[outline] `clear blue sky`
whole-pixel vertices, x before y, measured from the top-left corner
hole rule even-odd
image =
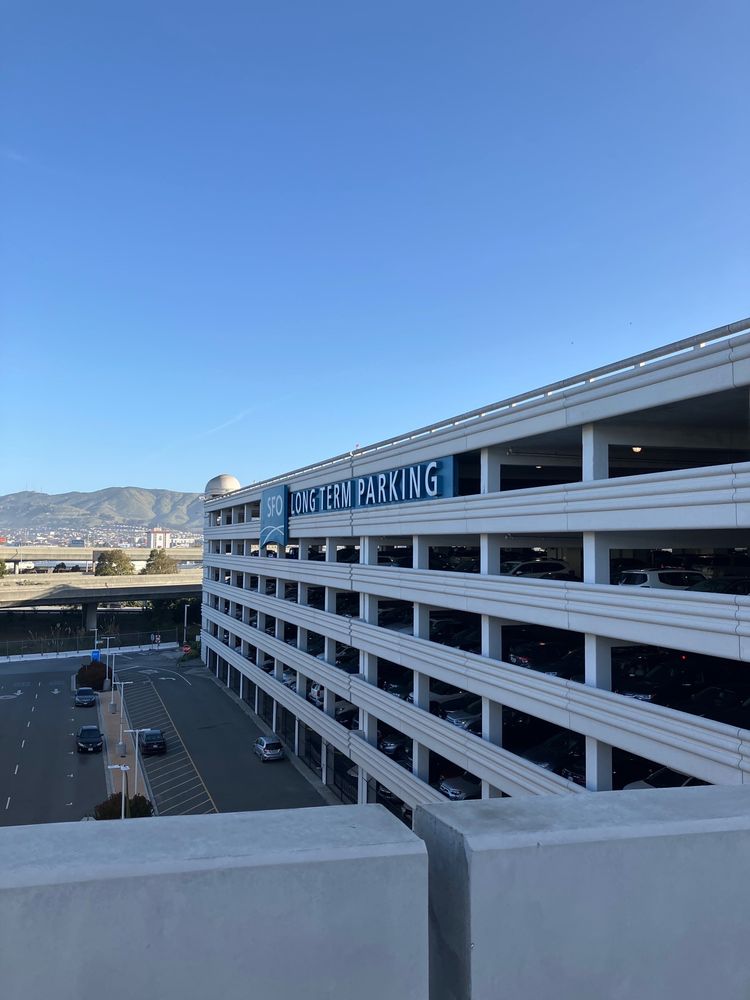
[[[201,491],[209,476],[230,471],[244,484],[750,314],[750,108],[747,64],[750,7],[745,0],[643,0],[616,4],[590,0],[303,2],[140,2],[7,0],[2,4],[1,257],[0,494],[28,488],[52,493],[125,485]]]

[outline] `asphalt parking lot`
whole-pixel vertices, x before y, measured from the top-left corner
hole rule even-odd
[[[240,706],[218,686],[203,666],[182,670],[176,664],[176,654],[168,652],[127,653],[117,657],[116,673],[119,679],[134,682],[126,688],[126,708],[133,728],[151,726],[164,729],[168,745],[167,754],[143,759],[159,812],[170,815],[279,809],[324,805],[325,801],[315,788],[288,760],[263,764],[252,751],[253,740],[264,733]]]
[[[79,755],[76,751],[74,734],[82,724],[98,724],[96,708],[74,708],[69,679],[81,663],[79,656],[74,658],[13,662],[0,665],[0,826],[48,823],[77,820],[93,813],[93,808],[107,796],[103,754]]]

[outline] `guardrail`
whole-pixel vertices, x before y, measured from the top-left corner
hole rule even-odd
[[[22,640],[10,640],[0,641],[0,659],[20,656],[47,655],[55,655],[62,656],[74,654],[90,655],[93,647],[91,634],[66,637],[52,637]],[[130,647],[156,647],[151,635],[160,634],[161,646],[177,643],[179,629],[175,627],[149,631],[143,631],[107,636],[100,633],[98,637],[98,648],[102,654],[108,647],[111,652]]]

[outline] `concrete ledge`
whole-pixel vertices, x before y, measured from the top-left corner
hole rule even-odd
[[[372,1000],[386,996],[424,1000],[427,996],[427,861],[424,845],[381,806],[343,807],[316,809],[6,828],[0,830],[0,962],[3,996],[10,998],[55,996],[58,1000],[77,1000],[92,992],[116,1000],[142,996],[177,998],[317,997]]]
[[[750,881],[750,788],[705,788],[605,793],[572,799],[554,797],[522,798],[418,807],[414,830],[427,841],[430,871],[430,987],[432,1000],[648,1000],[678,997],[682,1000],[746,1000],[750,993],[750,960],[746,957],[750,918],[746,889]]]

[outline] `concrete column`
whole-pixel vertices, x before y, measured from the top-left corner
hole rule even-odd
[[[413,740],[413,774],[426,783],[429,779],[429,749],[415,740]]]
[[[418,569],[429,569],[429,546],[428,537],[422,536],[414,535],[412,540],[413,548],[413,568]]]
[[[302,651],[307,651],[308,635],[308,630],[298,625],[297,634],[297,648]]]
[[[362,710],[360,721],[360,727],[365,736],[366,741],[371,745],[375,746],[377,743],[377,717],[371,713]]]
[[[308,584],[303,582],[299,582],[298,585],[297,601],[299,605],[306,605],[308,601]]]
[[[413,608],[413,632],[414,636],[425,639],[429,639],[430,623],[430,606],[419,603],[414,603]]]
[[[610,584],[610,541],[608,537],[599,533],[583,531],[583,579],[585,583],[593,583]]]
[[[609,443],[604,429],[601,425],[591,423],[582,425],[582,476],[584,482],[609,478]]]
[[[245,676],[240,670],[239,689],[239,697],[241,701],[243,699],[243,695]]]
[[[336,640],[328,636],[324,636],[324,652],[325,660],[330,664],[335,664],[336,650]]]
[[[360,593],[360,617],[361,621],[374,625],[378,625],[378,598],[374,595],[364,593]]]
[[[499,536],[488,534],[480,534],[480,573],[485,574],[497,575],[500,573],[501,561],[501,545]]]
[[[88,630],[94,630],[97,626],[97,618],[98,602],[88,602],[83,604],[82,605],[82,615],[83,627]]]
[[[482,614],[481,619],[481,647],[482,655],[489,658],[500,660],[502,659],[502,625],[500,621],[494,617]]]
[[[334,717],[335,713],[335,693],[328,688],[324,688],[324,692],[323,711],[329,716]]]
[[[373,536],[360,536],[360,564],[373,565],[377,565],[378,553],[378,539]]]
[[[337,538],[332,538],[326,537],[325,542],[326,546],[325,559],[326,562],[336,562],[336,551],[338,540]]]
[[[277,731],[278,711],[279,707],[278,702],[273,698],[272,707],[272,728],[275,733]]]
[[[413,701],[414,705],[429,712],[429,690],[430,678],[427,674],[414,670],[413,673]]]
[[[480,455],[480,490],[482,494],[498,492],[501,490],[501,455],[502,449],[498,447],[481,448]]]
[[[231,677],[233,668],[231,664],[227,661],[227,675],[226,686],[229,690],[231,687]]]
[[[256,684],[255,690],[254,703],[254,711],[257,716],[259,713],[259,688]]]
[[[296,686],[297,694],[304,700],[306,699],[308,691],[308,686],[309,682],[307,677],[303,674],[297,671],[296,676]]]
[[[374,654],[361,651],[360,656],[360,673],[362,673],[367,683],[377,686],[378,682],[378,657]]]
[[[309,552],[309,540],[305,539],[299,539],[298,544],[298,556],[299,560],[307,559]]]
[[[590,634],[585,634],[585,684],[605,690],[611,690],[611,658],[612,640]],[[590,737],[586,737],[586,785],[591,791],[612,790],[612,750],[610,745]]]
[[[299,756],[300,748],[300,722],[299,718],[295,718],[294,735],[294,752],[296,756]],[[298,684],[299,682],[299,674],[298,676]]]

